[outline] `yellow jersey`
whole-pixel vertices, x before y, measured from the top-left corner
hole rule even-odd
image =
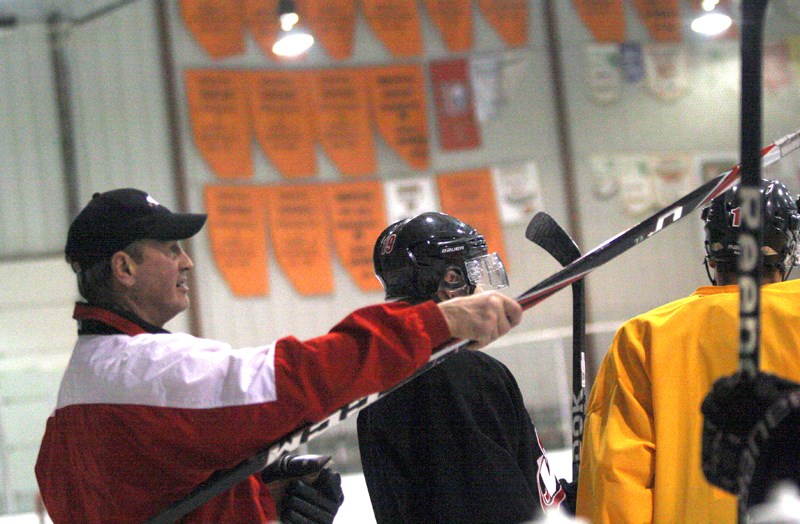
[[[735,523],[737,514],[735,497],[707,482],[701,469],[702,403],[716,379],[735,373],[738,366],[739,332],[739,295],[737,286],[704,286],[689,296],[662,306],[627,321],[619,330],[601,365],[588,399],[578,484],[577,515],[594,523]],[[800,383],[800,279],[762,286],[760,370]]]

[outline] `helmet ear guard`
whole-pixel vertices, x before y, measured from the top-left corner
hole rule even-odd
[[[798,213],[798,200],[792,197],[785,185],[776,180],[762,180],[760,190],[763,202],[762,251],[764,269],[779,269],[784,280],[788,277],[793,267],[800,262],[797,251],[798,231],[800,227],[800,213]],[[704,263],[711,282],[716,285],[709,268],[709,261],[713,261],[715,266],[729,270],[735,269],[738,255],[740,251],[738,244],[738,234],[741,219],[737,185],[713,200],[707,207],[702,210],[701,217],[705,224],[705,240],[704,245],[706,254]]]
[[[505,282],[501,287],[508,284],[503,265],[495,253],[496,262],[472,262],[488,256],[485,238],[469,225],[447,214],[435,212],[426,212],[409,219],[401,220],[387,227],[378,237],[373,252],[373,260],[376,275],[383,285],[387,300],[423,301],[436,297],[441,284],[446,289],[455,287],[461,289],[469,285],[469,295],[474,291],[479,281],[487,284]],[[448,269],[456,269],[463,279],[463,284],[445,282],[444,278]]]

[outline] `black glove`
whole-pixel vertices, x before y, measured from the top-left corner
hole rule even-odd
[[[564,491],[566,495],[565,501],[561,505],[569,516],[575,516],[576,512],[576,507],[578,483],[576,480],[569,482],[562,478],[558,479],[559,483]]]
[[[341,486],[341,478],[339,474],[326,467],[320,471],[316,480],[311,483],[301,480],[292,482],[286,489],[285,496],[279,516],[284,524],[331,524],[339,508],[345,499]]]
[[[800,392],[799,385],[765,373],[758,373],[753,379],[739,374],[719,379],[704,400],[701,408],[704,418],[702,441],[702,469],[709,482],[735,495],[747,495],[750,501],[742,501],[748,506],[762,499],[765,492],[777,478],[773,477],[778,471],[773,464],[767,465],[771,456],[790,462],[796,473],[797,466],[796,461],[789,458],[791,449],[782,449],[789,440],[796,441],[794,430],[800,420]],[[785,469],[780,475],[787,479]]]
[[[332,457],[316,455],[295,455],[287,453],[263,470],[261,474],[262,479],[268,486],[275,502],[279,518],[286,524],[331,524],[344,499],[340,475],[325,466]]]

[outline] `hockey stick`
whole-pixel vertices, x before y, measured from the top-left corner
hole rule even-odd
[[[573,327],[572,375],[572,425],[572,483],[577,482],[579,473],[581,443],[584,429],[586,396],[585,391],[585,291],[584,280],[580,279],[572,283]],[[526,229],[526,238],[540,246],[558,261],[563,267],[580,258],[581,252],[577,245],[565,230],[547,213],[539,212],[531,220]]]
[[[301,427],[291,432],[259,453],[228,470],[217,472],[189,494],[146,522],[151,523],[171,523],[217,495],[222,493],[277,460],[283,453],[292,451],[386,395],[399,388],[441,362],[449,355],[464,348],[470,342],[458,340],[447,344],[435,352],[428,363],[397,385],[383,392],[375,393],[349,403],[321,421]],[[516,299],[525,311],[544,300],[562,288],[580,279],[593,270],[620,255],[709,201],[729,188],[740,178],[738,166],[701,186],[669,206],[628,230],[624,231],[531,288]],[[762,152],[762,163],[770,165],[800,146],[800,129],[766,147]]]

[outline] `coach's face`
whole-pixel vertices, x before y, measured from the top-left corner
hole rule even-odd
[[[161,327],[175,316],[189,307],[188,273],[193,267],[193,262],[177,241],[142,240],[143,250],[140,263],[133,261],[131,285],[127,288],[127,299],[132,310],[144,320],[156,326]]]

